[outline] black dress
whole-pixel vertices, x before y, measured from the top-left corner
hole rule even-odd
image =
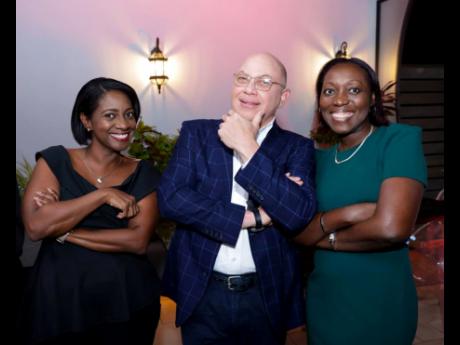
[[[22,255],[24,239],[24,228],[22,220],[21,211],[21,197],[19,191],[18,182],[16,178],[16,241],[15,277],[16,311],[16,318],[15,322],[16,330],[16,336],[18,337],[20,333],[20,329],[21,315],[23,292],[24,282],[24,270],[22,264],[20,260],[20,256]]]
[[[26,288],[26,327],[25,332],[28,342],[34,343],[65,333],[84,332],[92,327],[107,323],[128,321],[134,313],[153,304],[159,305],[160,289],[160,281],[154,268],[145,255],[118,252],[114,253],[99,252],[69,243],[60,244],[53,238],[43,239],[41,248]],[[36,158],[43,157],[60,183],[60,200],[64,201],[80,197],[97,189],[74,170],[67,150],[62,146],[53,146],[38,153]],[[137,202],[156,190],[160,175],[149,161],[140,161],[135,171],[121,185],[113,187],[136,197]],[[115,218],[119,210],[106,204],[93,211],[75,227],[106,229],[127,228],[128,220]]]

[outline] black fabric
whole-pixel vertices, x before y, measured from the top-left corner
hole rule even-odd
[[[24,230],[21,213],[21,200],[17,179],[16,182],[16,221],[15,219],[16,227],[16,256],[19,258],[22,254],[23,245],[24,241]]]
[[[20,334],[21,314],[22,305],[24,282],[24,269],[20,260],[20,257],[22,254],[24,238],[24,230],[21,213],[21,197],[20,197],[17,179],[16,180],[16,243],[15,274],[15,289],[16,303],[15,318],[16,316],[15,325],[15,333],[18,338]]]
[[[60,244],[53,239],[44,239],[26,288],[25,333],[28,342],[32,343],[62,334],[83,332],[92,327],[107,323],[128,321],[135,312],[153,303],[159,303],[160,285],[155,269],[146,256],[129,253],[106,253],[90,250],[70,243]],[[77,198],[97,189],[73,169],[69,154],[63,146],[53,146],[36,154],[36,158],[43,157],[60,183],[60,201]],[[149,161],[140,161],[135,171],[120,185],[114,187],[132,195],[139,200],[156,190],[160,175]],[[84,218],[77,227],[100,229],[105,228],[117,229],[127,226],[127,220],[116,218],[118,210],[108,205],[103,205]]]
[[[249,210],[253,210],[259,207],[261,205],[249,195],[248,197],[247,204],[248,205],[247,209]]]
[[[258,208],[254,208],[256,209],[250,210],[253,212],[255,219],[256,224],[255,227],[257,229],[261,229],[263,227],[262,220],[260,212]]]
[[[249,227],[246,229],[250,232],[255,233],[265,230],[264,229],[260,212],[258,208],[260,205],[258,202],[249,196],[247,202],[247,210],[253,212],[255,219],[256,223],[254,227]]]
[[[155,303],[133,314],[132,318],[128,321],[124,322],[111,323],[98,326],[87,331],[79,333],[67,333],[40,343],[39,345],[152,345],[160,314],[160,303]]]

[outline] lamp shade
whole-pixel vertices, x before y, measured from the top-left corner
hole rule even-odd
[[[151,62],[151,73],[150,80],[153,84],[157,85],[159,95],[161,92],[161,88],[169,78],[165,74],[165,62],[168,60],[159,47],[159,39],[157,36],[156,41],[156,46],[152,50],[149,57],[149,61]]]
[[[338,58],[344,58],[349,59],[350,57],[348,54],[347,49],[348,45],[346,41],[343,41],[340,46],[340,49],[336,52],[335,57]]]

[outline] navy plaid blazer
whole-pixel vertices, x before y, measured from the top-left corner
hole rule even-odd
[[[163,279],[163,293],[177,302],[176,325],[180,326],[192,313],[205,292],[221,243],[235,246],[246,208],[231,203],[233,151],[222,143],[217,133],[220,120],[194,120],[184,122],[172,158],[162,176],[158,190],[158,199],[161,215],[178,223],[170,244]],[[280,128],[275,122],[261,146],[244,169],[239,170],[234,179],[263,207],[272,219],[274,225],[258,233],[249,232],[249,238],[258,278],[269,319],[275,330],[282,332],[305,323],[304,301],[298,255],[295,245],[288,239],[303,229],[316,212],[316,201],[314,185],[314,148],[311,140]],[[303,186],[299,186],[285,176],[286,171],[304,180]]]

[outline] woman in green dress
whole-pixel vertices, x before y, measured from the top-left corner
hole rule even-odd
[[[317,170],[316,174],[318,213],[309,225],[296,239],[299,243],[315,247],[314,268],[308,279],[306,300],[308,345],[408,345],[413,343],[417,324],[417,299],[406,242],[414,226],[426,183],[426,167],[421,140],[421,128],[388,122],[384,115],[379,83],[376,74],[368,64],[357,58],[338,58],[330,61],[320,71],[316,85],[318,108],[320,115],[320,125],[333,131],[339,137],[339,142],[328,149],[318,149],[316,154]],[[303,182],[290,178],[299,183]]]

